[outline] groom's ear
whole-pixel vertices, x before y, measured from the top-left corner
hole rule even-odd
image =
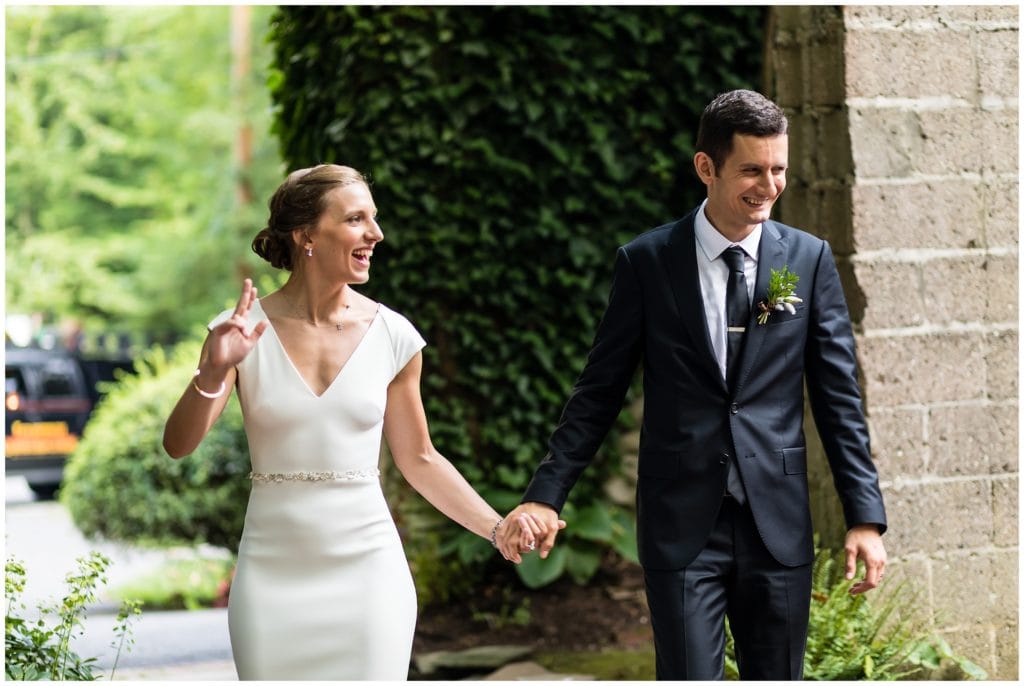
[[[694,158],[694,166],[697,174],[703,183],[709,184],[715,176],[715,166],[713,161],[707,153],[703,152],[697,152]]]

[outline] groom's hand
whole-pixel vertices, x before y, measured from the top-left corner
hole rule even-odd
[[[872,524],[853,526],[847,533],[844,547],[846,555],[846,579],[853,579],[856,573],[856,564],[858,559],[864,560],[866,572],[864,579],[859,581],[851,587],[850,593],[854,595],[865,592],[877,587],[883,578],[887,560],[887,555],[876,525]]]
[[[505,521],[522,521],[528,524],[540,542],[540,558],[546,558],[553,547],[558,532],[567,525],[563,520],[560,520],[555,509],[548,505],[535,502],[529,502],[521,504],[505,517]],[[519,544],[520,539],[513,527],[502,527],[498,534],[498,546],[503,555],[508,559],[516,563],[521,562]]]

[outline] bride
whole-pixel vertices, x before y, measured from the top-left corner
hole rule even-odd
[[[407,318],[350,287],[368,281],[373,249],[384,238],[365,177],[350,167],[327,164],[292,172],[271,198],[269,223],[253,240],[253,251],[290,275],[283,288],[263,298],[246,278],[237,306],[214,317],[194,376],[166,422],[163,446],[172,458],[185,457],[197,447],[225,407],[232,389],[238,392],[250,452],[252,485],[229,603],[229,626],[233,655],[240,680],[293,680],[406,679],[416,618],[415,590],[398,534],[380,487],[378,463],[381,437],[385,434],[394,462],[408,483],[445,515],[492,543],[510,525],[519,532],[519,550],[506,551],[514,563],[548,531],[539,521],[526,516],[505,522],[432,445],[420,394],[423,339]]]

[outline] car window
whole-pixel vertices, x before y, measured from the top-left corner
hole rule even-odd
[[[6,367],[5,394],[16,393],[24,393],[25,384],[19,369]]]
[[[65,371],[57,369],[45,369],[41,375],[42,387],[42,393],[44,397],[72,396],[76,394],[72,376]]]

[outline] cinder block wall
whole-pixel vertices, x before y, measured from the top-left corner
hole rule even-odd
[[[959,650],[984,667],[994,679],[1018,678],[1018,11],[1010,6],[791,7],[773,8],[768,39],[765,82],[790,117],[790,185],[780,203],[780,219],[829,239],[836,253],[858,336],[858,353],[875,457],[891,519],[886,541],[894,572],[920,587],[936,627]],[[828,542],[836,542],[843,528],[820,449],[813,469],[817,524]]]

